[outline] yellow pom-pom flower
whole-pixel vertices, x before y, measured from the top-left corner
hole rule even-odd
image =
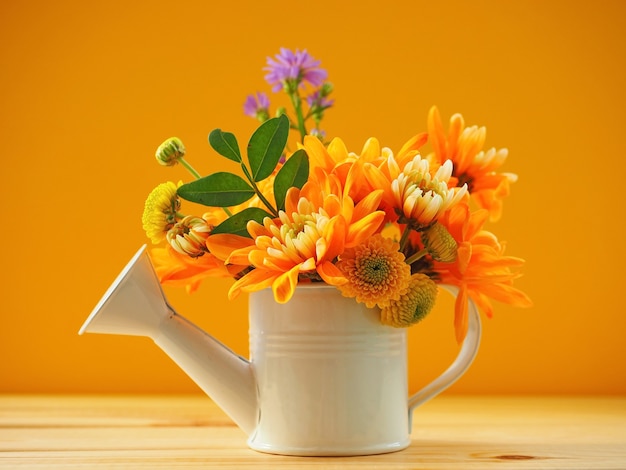
[[[338,287],[346,297],[354,297],[357,301],[371,307],[377,305],[381,307],[385,306],[390,302],[398,299],[406,290],[409,284],[411,274],[409,265],[405,263],[404,255],[399,251],[399,244],[393,240],[377,234],[358,246],[345,250],[338,261],[337,266],[347,278],[348,282]]]
[[[408,327],[422,320],[431,310],[435,303],[438,290],[435,282],[429,277],[422,273],[417,273],[412,275],[408,290],[397,300],[391,302],[381,310],[381,323],[395,327]]]
[[[155,245],[164,240],[169,229],[173,227],[177,220],[177,212],[180,207],[180,201],[177,195],[177,185],[172,182],[167,182],[159,185],[151,191],[145,202],[142,220],[143,228],[148,236]]]

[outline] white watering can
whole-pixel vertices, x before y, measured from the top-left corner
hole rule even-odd
[[[135,255],[113,283],[78,332],[150,336],[248,436],[248,445],[258,451],[291,455],[362,455],[398,451],[410,445],[411,419],[413,409],[446,389],[466,371],[477,353],[482,328],[475,304],[469,300],[469,329],[456,360],[443,374],[414,395],[408,397],[406,329],[380,325],[377,311],[342,296],[336,288],[329,286],[298,286],[293,298],[285,304],[275,304],[270,288],[250,294],[250,359],[243,358],[175,312],[165,297],[144,245]]]

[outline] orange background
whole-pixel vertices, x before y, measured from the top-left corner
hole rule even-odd
[[[519,174],[500,223],[488,226],[508,243],[508,254],[526,258],[525,275],[516,284],[533,298],[536,307],[526,310],[497,305],[495,318],[485,321],[483,342],[474,366],[448,393],[626,393],[624,200],[626,79],[626,3],[619,1],[572,2],[558,1],[337,2],[127,2],[22,2],[5,0],[0,7],[1,109],[0,133],[3,158],[0,189],[3,203],[0,352],[0,392],[193,392],[199,389],[148,339],[102,335],[77,336],[77,331],[103,293],[145,238],[140,222],[144,200],[151,189],[165,180],[189,179],[183,167],[161,168],[154,162],[154,150],[167,136],[178,135],[186,144],[189,160],[202,174],[234,167],[211,151],[205,138],[216,127],[235,132],[244,143],[257,124],[241,112],[246,94],[259,90],[270,92],[261,69],[279,47],[304,48],[321,61],[335,87],[336,107],[328,112],[325,127],[331,136],[339,136],[356,152],[371,135],[396,151],[413,134],[425,130],[428,108],[436,103],[446,121],[453,112],[462,112],[467,123],[487,126],[487,147],[508,147],[510,154],[503,170]],[[165,289],[176,309],[243,355],[247,355],[246,297],[227,302],[228,280],[206,282],[192,297],[177,289]],[[453,336],[451,303],[444,301],[424,323],[411,329],[412,391],[437,375],[458,351]]]

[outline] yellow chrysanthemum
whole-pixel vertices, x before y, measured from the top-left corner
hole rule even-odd
[[[417,273],[412,275],[409,287],[406,293],[400,296],[398,300],[391,301],[388,306],[384,307],[381,311],[381,323],[395,327],[407,327],[420,321],[429,313],[435,304],[438,290],[436,283],[429,277],[422,273]]]
[[[390,301],[399,299],[405,292],[409,284],[411,274],[409,265],[405,263],[404,256],[399,250],[399,244],[393,240],[377,234],[365,242],[353,248],[347,249],[341,256],[336,266],[342,271],[348,282],[338,287],[345,297],[355,297],[357,302],[364,303],[369,307],[379,306],[384,308]]]
[[[145,202],[142,220],[143,228],[148,236],[155,245],[164,240],[169,229],[173,227],[177,220],[177,212],[180,207],[180,201],[177,195],[177,185],[172,182],[166,182],[159,185],[151,191]],[[179,182],[178,187],[183,183]]]

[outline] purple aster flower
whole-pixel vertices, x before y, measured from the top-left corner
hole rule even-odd
[[[269,57],[267,59],[267,67],[263,68],[268,72],[265,76],[265,80],[274,88],[271,89],[275,92],[285,89],[289,92],[293,92],[297,86],[303,86],[307,82],[316,87],[321,85],[327,77],[326,70],[319,68],[320,61],[310,56],[306,50],[299,51],[297,48],[295,52],[285,48],[280,48],[280,54],[275,55],[275,60]]]
[[[324,94],[317,90],[306,97],[307,102],[310,107],[316,107],[325,109],[331,107],[335,101],[327,98]]]
[[[243,106],[245,114],[254,118],[257,118],[263,121],[267,120],[269,116],[268,110],[269,106],[269,98],[265,93],[261,92],[257,92],[256,96],[252,94],[247,96],[246,100]]]

